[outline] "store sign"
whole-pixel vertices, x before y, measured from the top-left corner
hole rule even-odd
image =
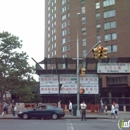
[[[58,94],[59,90],[58,75],[40,75],[40,94]]]
[[[77,84],[62,84],[60,92],[60,94],[76,94],[77,92]]]
[[[99,92],[98,78],[98,75],[94,74],[88,74],[84,77],[80,77],[80,88],[84,88],[85,92],[83,93],[88,94],[98,94]]]
[[[98,76],[93,74],[88,74],[84,77],[80,77],[79,84],[80,84],[77,88],[77,78],[76,74],[74,75],[68,74],[64,75],[66,74],[62,75],[59,75],[59,82],[58,79],[58,75],[40,75],[40,94],[58,94],[59,92],[59,84],[61,85],[60,94],[77,94],[77,91],[78,87],[83,88],[85,89],[85,93],[83,94],[98,94],[99,91],[98,86]]]
[[[67,74],[63,74],[65,75],[60,75],[60,84],[73,84],[77,83],[77,76],[75,75]]]
[[[97,73],[129,73],[129,68],[128,70],[129,66],[127,63],[98,63],[97,66]]]

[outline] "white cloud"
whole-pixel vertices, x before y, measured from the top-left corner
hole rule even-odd
[[[30,58],[29,61],[30,66],[31,65],[35,65],[35,63],[31,58],[32,57],[38,62],[39,62],[44,59],[44,14],[45,16],[44,11],[44,0],[0,0],[0,32],[4,31],[8,31],[10,33],[19,37],[19,38],[24,41],[22,42],[23,46],[22,50],[28,54]]]

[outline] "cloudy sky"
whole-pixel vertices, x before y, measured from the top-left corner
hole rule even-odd
[[[30,58],[33,58],[38,62],[42,61],[44,58],[44,0],[0,0],[0,32],[5,31],[7,31],[12,34],[19,37],[21,41],[22,40],[23,40],[22,45],[23,43],[22,51],[26,52],[29,57],[29,64],[31,65],[35,65],[35,62]],[[37,79],[37,76],[36,77]]]

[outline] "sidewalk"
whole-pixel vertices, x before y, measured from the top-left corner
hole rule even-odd
[[[111,115],[109,111],[108,115],[103,114],[99,115],[98,113],[87,113],[86,115],[86,119],[111,119]],[[66,115],[61,119],[81,119],[80,115],[78,118],[78,116],[74,116],[70,114],[67,112],[66,111]],[[120,112],[119,115],[118,119],[121,118],[130,118],[130,112]],[[15,118],[12,114],[8,114],[8,115],[5,116],[7,117],[4,117],[0,115],[0,119],[20,119],[16,114]]]

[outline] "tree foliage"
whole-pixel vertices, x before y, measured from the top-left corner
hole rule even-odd
[[[30,96],[30,93],[25,93],[25,91],[26,91],[30,92],[27,86],[29,86],[35,83],[36,82],[33,78],[32,74],[34,73],[34,67],[31,67],[28,62],[28,55],[24,52],[19,50],[23,47],[22,46],[21,42],[22,42],[19,38],[19,37],[13,35],[7,32],[3,32],[1,33],[0,34],[0,99],[3,100],[3,95],[7,92],[14,93],[14,90],[16,90],[21,93],[18,95],[23,94],[21,95],[26,94],[26,97],[25,97],[27,100],[27,96]],[[23,96],[19,96],[18,98],[22,98],[20,100],[21,102],[23,100]],[[33,97],[32,94],[31,97]]]

